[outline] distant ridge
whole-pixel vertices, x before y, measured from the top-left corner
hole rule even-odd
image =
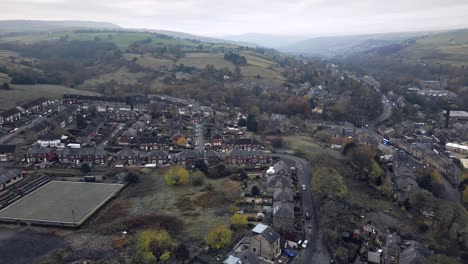
[[[53,21],[31,20],[0,20],[0,33],[26,32],[31,31],[55,30],[75,28],[103,29],[121,29],[121,27],[111,23],[105,22],[83,21]]]

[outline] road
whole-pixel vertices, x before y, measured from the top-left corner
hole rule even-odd
[[[294,263],[305,264],[321,264],[330,263],[330,257],[323,242],[320,230],[319,209],[315,199],[314,192],[311,181],[311,169],[309,164],[306,160],[290,155],[276,154],[272,154],[271,157],[278,157],[295,166],[298,172],[298,180],[300,189],[303,183],[308,189],[302,193],[302,207],[304,214],[309,212],[310,220],[305,220],[304,227],[304,238],[309,241],[307,248],[301,250],[299,256],[295,259]]]
[[[47,118],[46,116],[41,116],[43,117],[38,117],[33,120],[32,121],[30,124],[18,127],[18,130],[13,133],[9,133],[1,137],[0,138],[0,144],[2,144],[6,143],[17,136],[20,133],[28,128],[29,128],[41,122]]]
[[[196,138],[197,150],[202,151],[205,149],[203,134],[203,125],[199,123],[195,125],[196,131]]]

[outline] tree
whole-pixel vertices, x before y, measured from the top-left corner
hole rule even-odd
[[[257,121],[255,115],[253,115],[249,114],[247,120],[247,130],[254,132],[257,132],[258,126]]]
[[[204,182],[204,178],[205,176],[201,171],[197,170],[196,171],[192,173],[192,185],[195,186],[202,186]]]
[[[174,165],[169,169],[165,175],[165,180],[167,185],[169,186],[180,185],[184,185],[190,182],[189,173],[186,168],[176,165]]]
[[[165,260],[169,258],[174,246],[172,239],[165,229],[161,229],[159,230],[144,230],[137,233],[136,238],[136,252],[135,256],[138,262],[143,263],[154,263],[161,260]]]
[[[244,171],[242,171],[239,176],[240,181],[243,181],[247,179],[248,177],[247,173]]]
[[[176,144],[180,146],[185,146],[187,145],[187,141],[185,137],[181,137],[177,139]]]
[[[128,172],[125,179],[128,183],[132,184],[140,182],[139,181],[139,175],[136,173],[132,172]]]
[[[247,215],[243,215],[235,213],[231,218],[231,221],[232,225],[237,226],[235,227],[239,227],[246,226],[248,223],[248,219]]]
[[[258,196],[260,193],[260,191],[259,187],[255,186],[252,186],[251,191],[251,195],[254,196]]]
[[[1,89],[6,90],[10,90],[11,88],[8,83],[4,82],[1,88]]]
[[[241,127],[246,127],[247,125],[247,120],[244,118],[240,118],[238,121],[237,125]]]
[[[231,241],[232,235],[232,231],[225,226],[223,225],[218,225],[213,228],[208,234],[205,239],[205,242],[212,248],[216,250],[218,250],[229,245]]]
[[[195,167],[196,168],[202,172],[206,175],[208,172],[208,167],[205,161],[201,159],[200,159],[196,161],[194,165]]]
[[[184,261],[190,258],[190,253],[186,245],[185,244],[181,244],[176,248],[175,253],[176,258],[184,263]]]
[[[374,158],[375,154],[371,147],[367,146],[358,146],[356,147],[351,149],[349,155],[350,162],[359,170],[361,174],[363,179],[367,179],[374,163],[373,156]]]
[[[314,173],[312,177],[313,184],[316,192],[322,200],[326,197],[331,196],[342,198],[346,196],[347,192],[347,188],[344,183],[343,177],[334,169],[330,168],[318,168]]]
[[[429,259],[430,264],[459,264],[460,262],[455,259],[444,255],[437,254],[432,256]]]
[[[89,173],[91,170],[90,166],[88,165],[90,164],[84,163],[83,163],[81,167],[81,172],[84,174]]]

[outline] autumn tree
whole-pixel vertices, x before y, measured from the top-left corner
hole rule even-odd
[[[353,166],[360,172],[361,176],[360,178],[365,179],[367,179],[369,175],[372,170],[372,167],[374,163],[373,157],[375,156],[375,152],[374,151],[371,147],[367,146],[356,146],[348,151],[348,157]]]
[[[169,259],[174,246],[172,239],[166,230],[161,229],[159,230],[144,230],[137,233],[136,238],[136,255],[135,253],[136,262],[145,264],[154,263],[159,261],[163,261]]]
[[[189,173],[186,169],[180,166],[176,165],[174,165],[169,169],[165,175],[165,180],[167,185],[169,186],[180,185],[184,185],[190,182]]]
[[[231,224],[237,227],[242,227],[247,225],[248,223],[248,219],[247,215],[243,215],[235,213],[231,218]]]
[[[212,248],[216,250],[218,250],[229,245],[231,242],[232,235],[232,231],[230,229],[223,225],[218,225],[213,228],[208,234],[205,239],[205,242]]]
[[[179,146],[185,146],[187,145],[187,141],[185,137],[181,137],[177,139],[176,144]]]
[[[331,196],[342,198],[346,196],[347,192],[347,188],[344,182],[343,178],[335,169],[331,168],[319,168],[313,173],[312,178],[313,184],[316,192],[322,200],[326,197]]]

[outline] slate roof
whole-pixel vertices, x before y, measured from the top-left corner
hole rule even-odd
[[[184,151],[178,154],[177,158],[186,158],[184,159],[191,158],[220,158],[220,156],[216,151],[210,150],[201,151],[195,150],[191,150],[189,151]]]
[[[160,137],[140,137],[136,139],[136,143],[137,142],[141,144],[148,143],[168,144],[169,144],[168,140],[166,138]]]
[[[129,128],[129,129],[122,133],[122,136],[131,137],[136,137],[138,133],[137,134],[137,130],[133,128]]]
[[[15,177],[20,175],[21,171],[17,169],[6,170],[2,168],[0,168],[0,184],[6,183],[8,181],[14,178]]]
[[[16,147],[18,146],[15,145],[0,145],[0,153],[14,153],[16,151]]]
[[[265,239],[271,243],[273,243],[279,239],[280,239],[280,235],[272,227],[262,224],[258,224],[252,230],[253,233],[256,234],[261,234]]]
[[[287,201],[292,202],[293,200],[293,192],[291,188],[275,188],[274,190],[273,201]]]
[[[13,108],[9,109],[1,113],[0,112],[0,116],[5,117],[3,118],[7,118],[16,114],[18,114],[21,112],[16,108]]]
[[[116,152],[116,156],[121,157],[137,157],[139,156],[139,152],[134,150],[128,149],[124,149],[122,150],[117,153]]]
[[[277,162],[272,166],[274,170],[274,173],[277,174],[289,175],[291,173],[290,168],[283,160],[281,160]]]
[[[107,152],[105,150],[97,148],[65,148],[59,151],[59,155],[66,156],[106,156],[107,154]]]
[[[145,156],[150,157],[164,157],[168,156],[168,153],[164,151],[152,150],[154,151],[151,151]]]
[[[98,126],[96,124],[92,123],[91,123],[87,125],[86,128],[80,130],[77,136],[82,137],[87,137],[98,129]]]
[[[40,154],[44,154],[48,153],[53,150],[51,148],[43,147],[34,147],[30,149],[25,153],[32,155]]]
[[[47,141],[54,140],[60,140],[61,138],[61,136],[51,135],[39,135],[37,140]]]
[[[273,217],[288,218],[295,218],[294,213],[294,209],[292,203],[286,202],[274,202],[273,205]]]
[[[246,150],[232,150],[227,153],[227,156],[245,157],[251,156],[255,156],[259,157],[261,156],[265,156],[265,154],[263,151],[257,150],[250,150],[252,151]]]
[[[288,187],[292,186],[292,179],[289,177],[284,175],[276,174],[275,175],[271,175],[267,176],[267,186],[270,187],[279,187],[283,186],[284,187]],[[281,185],[278,185],[278,183],[281,183]]]
[[[22,103],[21,108],[22,108],[26,110],[27,110],[35,106],[42,105],[42,103],[46,102],[47,101],[44,97],[40,97],[40,98],[34,100],[23,104]]]
[[[49,122],[45,120],[31,127],[30,130],[40,133],[38,132],[41,132],[45,130],[51,126]]]

